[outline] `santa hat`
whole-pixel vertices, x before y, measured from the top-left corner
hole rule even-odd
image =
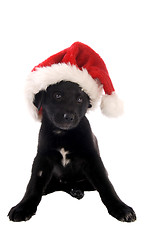
[[[89,97],[91,102],[92,108],[99,102],[100,97],[102,97],[100,106],[103,114],[109,117],[116,117],[122,114],[123,110],[123,105],[121,101],[116,94],[105,64],[101,57],[92,49],[88,46],[80,42],[76,42],[68,48],[50,57],[43,62],[33,68],[31,72],[28,76],[26,85],[25,90],[28,103],[30,109],[33,117],[40,120],[41,118],[42,111],[40,111],[35,107],[33,103],[35,96],[38,92],[42,90],[46,90],[49,85],[52,85],[62,81],[69,81],[75,83],[79,85]],[[103,94],[103,89],[105,94]]]

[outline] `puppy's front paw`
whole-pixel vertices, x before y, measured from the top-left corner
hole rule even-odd
[[[11,209],[9,213],[8,212],[8,216],[10,220],[15,222],[26,221],[28,220],[35,214],[36,210],[36,209],[31,206],[27,205],[29,204],[24,204],[20,203],[19,204],[12,208]]]
[[[136,215],[133,209],[125,204],[124,203],[120,203],[120,204],[113,205],[108,211],[110,215],[112,215],[114,217],[118,220],[124,222],[134,222],[136,219]]]

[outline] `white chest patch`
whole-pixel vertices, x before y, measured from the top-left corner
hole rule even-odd
[[[62,157],[62,158],[61,162],[64,167],[65,167],[70,163],[70,159],[67,159],[66,155],[69,154],[69,151],[65,151],[65,150],[66,149],[62,148],[58,151],[61,153]]]

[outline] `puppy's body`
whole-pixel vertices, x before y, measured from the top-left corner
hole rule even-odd
[[[42,127],[40,131],[38,151],[38,155],[36,156],[41,156],[41,154],[50,155],[53,160],[54,164],[51,179],[44,190],[44,195],[57,190],[62,190],[70,193],[71,189],[76,190],[81,190],[82,192],[86,190],[96,190],[89,181],[85,174],[83,169],[84,169],[87,163],[87,159],[89,159],[88,155],[91,155],[90,150],[94,154],[92,151],[98,152],[97,146],[94,138],[92,134],[88,120],[84,116],[78,126],[78,127],[68,131],[60,130],[57,133],[57,129],[53,128],[53,126],[46,122],[42,122]],[[43,145],[44,141],[50,143],[47,145]],[[84,133],[84,129],[87,135],[87,137]],[[41,166],[39,170],[41,171]]]
[[[125,221],[130,222],[135,220],[136,218],[134,211],[128,206],[120,200],[108,178],[108,175],[100,157],[97,141],[91,130],[90,124],[85,116],[86,111],[90,105],[90,101],[88,97],[80,88],[77,84],[68,82],[59,82],[61,83],[49,87],[46,92],[42,91],[36,95],[34,104],[39,110],[42,106],[43,112],[42,123],[39,135],[39,141],[37,155],[35,158],[32,169],[32,174],[25,195],[19,204],[11,209],[9,213],[10,220],[15,221],[25,221],[31,218],[35,214],[38,205],[41,200],[42,196],[55,191],[65,191],[75,198],[80,199],[84,196],[84,191],[91,191],[96,190],[98,191],[103,202],[107,208],[109,213],[120,221]]]

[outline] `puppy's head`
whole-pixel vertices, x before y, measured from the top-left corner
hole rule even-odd
[[[58,83],[53,85],[49,86],[46,91],[41,91],[37,94],[35,95],[34,104],[38,109],[39,111],[42,106],[43,112],[43,118],[46,117],[52,122],[54,126],[62,130],[68,130],[74,128],[78,125],[80,121],[87,111],[87,109],[91,107],[90,100],[87,94],[80,88],[78,84],[67,81],[62,81]]]

